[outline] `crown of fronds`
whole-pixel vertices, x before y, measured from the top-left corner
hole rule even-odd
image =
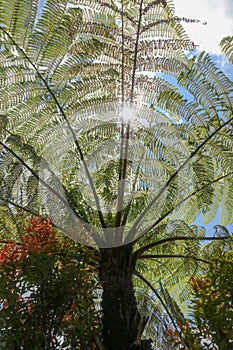
[[[41,164],[50,169],[43,176],[42,182],[51,209],[59,203],[64,218],[67,206],[72,208],[75,219],[91,223],[98,227],[126,227],[124,239],[128,242],[148,232],[168,218],[180,217],[191,223],[200,212],[204,213],[206,221],[213,218],[220,202],[225,215],[223,220],[232,222],[232,117],[232,82],[217,68],[208,55],[202,55],[197,59],[187,59],[185,52],[196,49],[195,44],[188,39],[181,22],[199,22],[194,19],[176,17],[173,1],[101,1],[18,1],[1,1],[0,24],[1,41],[0,60],[1,164],[1,200],[11,202],[19,206],[25,206],[34,212],[43,211],[42,198],[39,186],[41,182]],[[127,115],[120,119],[123,104],[127,106],[126,112],[138,114],[133,122]],[[222,43],[224,52],[231,58],[230,38]],[[182,88],[189,92],[190,100],[184,97]],[[118,199],[121,191],[124,195],[124,201]],[[112,140],[121,140],[121,146]],[[127,148],[126,163],[123,154]],[[109,161],[109,155],[118,155]],[[92,199],[87,201],[90,191]],[[130,109],[137,104],[137,110]],[[173,80],[166,78],[172,76]]]

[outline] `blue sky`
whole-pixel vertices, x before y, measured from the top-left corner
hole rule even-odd
[[[182,23],[185,29],[193,41],[200,46],[200,51],[204,50],[210,52],[214,54],[220,54],[219,42],[224,36],[233,35],[233,0],[174,0],[175,6],[176,14],[181,17],[185,16],[186,17],[198,19],[202,21],[202,22],[206,21],[207,25],[198,24]]]

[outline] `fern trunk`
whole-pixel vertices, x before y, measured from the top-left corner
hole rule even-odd
[[[144,322],[138,310],[134,291],[133,280],[133,275],[135,266],[135,262],[132,258],[132,245],[102,250],[101,255],[101,267],[99,273],[99,277],[102,284],[103,292],[102,299],[103,321],[103,330],[102,339],[106,350],[137,350],[146,349],[141,340],[141,336]]]

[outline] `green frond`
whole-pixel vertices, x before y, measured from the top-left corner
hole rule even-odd
[[[189,284],[190,280],[190,276],[199,276],[205,263],[202,259],[202,246],[198,241],[192,242],[188,241],[176,242],[172,245],[168,243],[157,245],[145,252],[137,262],[137,271],[150,281],[154,288],[162,298],[168,309],[175,319],[176,311],[172,309],[174,305],[170,305],[171,301],[166,293],[172,296],[174,301],[178,302],[182,310],[186,312],[186,302],[189,297],[190,292],[190,288]],[[170,220],[165,224],[165,223],[158,226],[149,234],[141,238],[141,243],[139,247],[152,243],[158,242],[165,238],[177,236],[188,236],[186,237],[202,236],[203,232],[195,225],[189,227],[184,221]],[[146,284],[142,287],[146,288]]]
[[[170,312],[173,316],[176,322],[176,324],[180,324],[179,323],[182,325],[185,324],[185,318],[179,306],[175,300],[176,299],[172,298],[168,290],[161,285],[160,288],[160,292]]]
[[[186,50],[191,51],[196,49],[196,47],[194,43],[187,39],[168,39],[164,38],[158,39],[144,38],[146,39],[141,39],[139,42],[139,50],[140,55],[146,56],[148,52],[153,56],[154,55],[159,55],[163,54],[165,50],[169,52],[169,55],[173,55],[176,51],[182,50]],[[183,52],[183,56],[184,58],[184,54]]]
[[[109,2],[104,0],[99,0],[98,2],[94,0],[73,0],[69,2],[74,6],[90,8],[91,9],[97,13],[99,12],[101,13],[105,13],[108,15],[113,16],[117,13],[119,13],[119,9],[117,5],[116,5],[114,1]]]
[[[221,47],[223,52],[227,57],[232,64],[233,64],[233,38],[232,36],[228,36],[224,38],[223,38],[220,43],[220,47]]]
[[[14,240],[14,238],[17,242],[18,237],[24,233],[25,217],[26,219],[27,215],[23,210],[18,210],[9,206],[2,204],[0,207],[0,238],[4,243],[8,240]]]
[[[148,71],[153,72],[162,72],[166,74],[175,75],[173,76],[178,76],[181,71],[187,70],[186,60],[183,61],[181,60],[176,59],[176,57],[169,58],[169,56],[161,57],[154,57],[150,56],[139,60],[137,64],[137,70],[140,72],[144,72]]]
[[[12,35],[20,47],[27,48],[29,43],[30,37],[34,29],[36,23],[38,7],[38,2],[31,0],[28,1],[24,0],[23,1],[19,0],[13,0],[8,2],[4,1],[0,1],[0,14],[1,12],[0,18],[1,26]],[[13,44],[5,37],[5,44],[8,48]]]
[[[211,60],[208,54],[204,55],[201,55],[196,63],[194,63],[191,70],[181,74],[179,79],[179,83],[183,86],[193,95],[195,99],[211,118],[215,116],[220,119],[221,118],[220,113],[228,117],[231,110],[232,112],[232,83],[220,70],[216,68],[215,64]]]
[[[222,198],[220,204],[220,221],[222,225],[232,224],[233,222],[233,214],[232,216],[233,210],[232,210],[233,187],[232,176],[224,179],[222,184],[223,188]]]

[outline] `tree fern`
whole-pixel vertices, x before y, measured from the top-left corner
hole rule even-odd
[[[0,27],[1,48],[0,55],[0,93],[1,129],[0,152],[1,202],[30,212],[50,215],[54,224],[75,240],[87,245],[99,246],[102,264],[99,270],[99,278],[103,285],[104,343],[106,348],[112,343],[119,350],[119,333],[126,348],[142,349],[145,318],[139,313],[133,291],[132,276],[137,272],[144,284],[157,293],[158,300],[163,304],[166,288],[175,293],[175,287],[178,283],[185,289],[191,275],[200,272],[199,266],[206,263],[202,257],[199,241],[207,239],[198,228],[189,225],[202,212],[206,221],[212,219],[221,201],[226,221],[231,222],[233,165],[232,160],[232,82],[215,65],[207,54],[201,54],[198,58],[188,59],[185,51],[197,48],[183,30],[182,22],[199,22],[195,19],[177,18],[173,1],[155,0],[111,1],[63,0],[38,3],[34,1],[0,1]],[[231,61],[230,39],[226,39],[221,46]],[[118,319],[117,330],[107,331]],[[160,284],[161,280],[164,285],[163,294]],[[115,314],[108,313],[109,308],[114,310]],[[124,289],[128,291],[127,295],[121,294]],[[218,240],[219,236],[208,239]]]

